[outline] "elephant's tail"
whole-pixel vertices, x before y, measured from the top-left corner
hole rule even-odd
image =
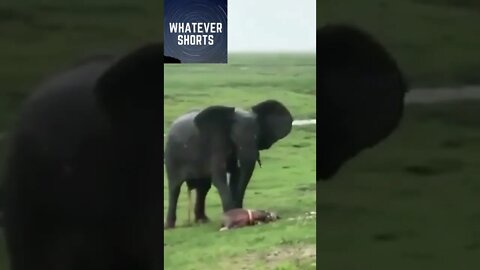
[[[187,187],[188,197],[188,213],[187,215],[188,219],[188,223],[190,226],[191,218],[192,207],[191,198],[191,193],[192,189],[188,188]]]

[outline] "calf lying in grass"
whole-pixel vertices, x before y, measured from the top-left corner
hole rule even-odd
[[[248,226],[253,226],[258,224],[271,222],[280,219],[280,218],[277,214],[263,210],[255,210],[236,208],[238,209],[233,209],[228,211],[223,214],[223,221],[221,225],[222,226],[220,230],[221,231]]]

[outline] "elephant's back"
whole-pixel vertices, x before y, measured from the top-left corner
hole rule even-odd
[[[194,119],[198,113],[198,111],[193,111],[179,117],[173,121],[171,125],[167,134],[167,145],[180,144],[186,144],[197,143],[193,141],[199,136],[198,130],[194,122]]]
[[[198,113],[198,111],[194,111],[183,115],[174,120],[167,134],[167,140],[165,148],[165,162],[167,166],[180,166],[187,170],[184,175],[204,175],[208,172],[205,171],[206,166],[198,165],[206,162],[205,155],[202,149],[203,146],[199,132],[194,122],[194,118]]]

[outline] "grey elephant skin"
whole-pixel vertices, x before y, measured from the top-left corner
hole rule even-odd
[[[161,195],[163,171],[161,167],[163,151],[162,111],[163,107],[163,44],[148,44],[120,58],[100,57],[77,65],[49,79],[38,87],[22,107],[18,122],[12,133],[8,147],[4,192],[5,196],[4,225],[11,270],[94,269],[162,269],[163,200]]]
[[[168,179],[169,198],[168,211],[165,225],[166,229],[175,228],[176,216],[176,208],[181,185],[186,181],[189,190],[197,189],[197,197],[195,207],[195,221],[200,222],[208,221],[205,211],[205,198],[212,184],[218,189],[221,198],[223,211],[227,211],[236,208],[242,208],[245,191],[255,168],[256,163],[259,158],[259,151],[269,149],[274,143],[288,135],[292,128],[293,118],[287,108],[277,100],[266,100],[254,106],[248,111],[226,106],[212,106],[200,111],[187,113],[175,120],[171,126],[168,134],[165,152],[165,166]],[[227,184],[227,172],[230,176],[230,180]]]
[[[324,180],[332,179],[345,164],[364,150],[375,146],[388,137],[398,126],[402,117],[404,108],[404,96],[408,89],[403,74],[392,56],[381,44],[365,31],[351,25],[329,24],[317,30],[317,67],[316,71],[317,97],[317,127],[320,131],[317,135],[317,179]]]

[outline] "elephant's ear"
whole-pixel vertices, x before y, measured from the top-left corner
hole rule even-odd
[[[144,115],[157,116],[160,118],[163,100],[163,63],[164,59],[163,50],[163,44],[159,43],[145,45],[121,58],[109,67],[98,79],[94,90],[98,100],[111,116],[122,121],[129,119],[143,120],[138,118],[138,112]]]
[[[259,125],[260,131],[260,135],[258,139],[258,149],[261,150],[268,149],[277,141],[283,138],[289,134],[292,128],[293,117],[285,106],[281,103],[275,100],[267,100],[252,107],[252,111],[256,114]]]
[[[223,134],[229,133],[234,120],[235,109],[234,107],[220,106],[211,106],[198,113],[194,120],[195,124],[202,133],[212,134],[220,132]]]
[[[317,31],[317,90],[318,100],[317,107],[318,139],[319,147],[317,171],[321,179],[327,179],[333,176],[345,162],[353,157],[366,148],[372,147],[390,135],[400,122],[403,113],[404,97],[407,87],[403,75],[396,62],[383,46],[367,33],[353,27],[344,25],[327,25]]]

